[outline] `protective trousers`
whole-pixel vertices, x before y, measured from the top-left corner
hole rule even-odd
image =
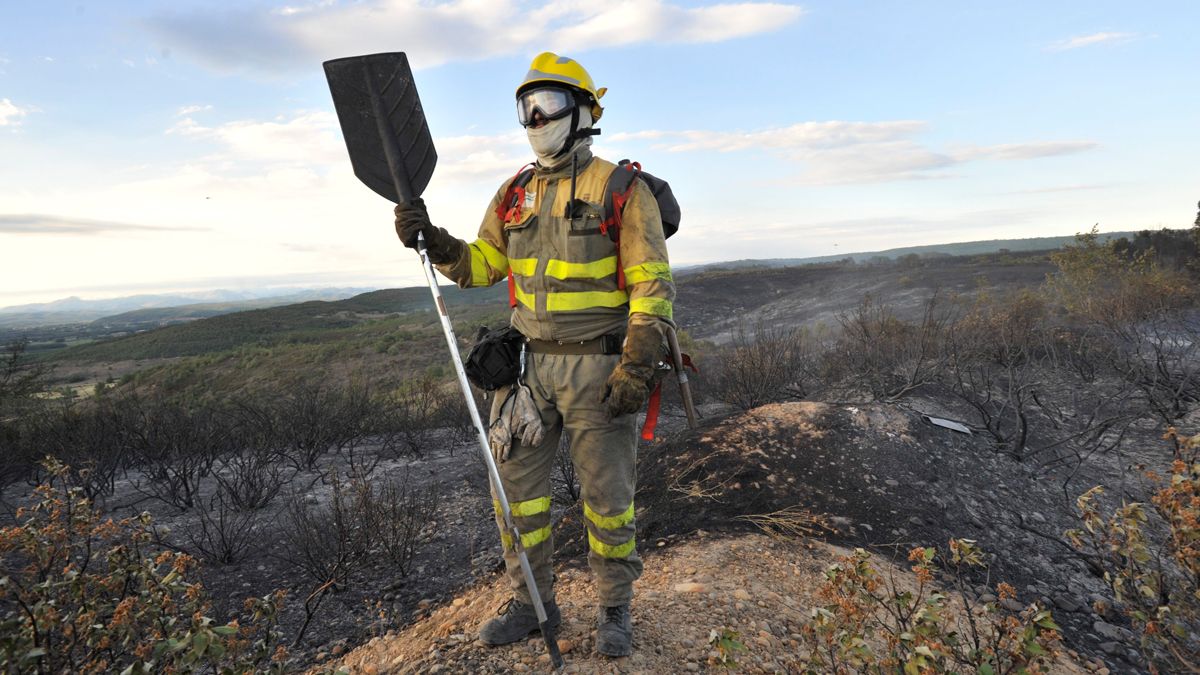
[[[595,578],[600,604],[613,607],[630,602],[633,583],[644,569],[635,545],[634,496],[636,485],[636,414],[610,419],[602,401],[606,379],[620,359],[620,355],[569,355],[536,353],[528,355],[525,377],[546,429],[545,438],[537,447],[515,444],[507,461],[497,466],[542,599],[553,600],[552,538],[551,529],[551,475],[563,430],[567,434],[571,457],[582,488],[583,510],[589,543],[589,565]],[[507,574],[516,599],[527,604],[531,601],[515,552],[503,527],[496,501],[497,521],[501,528]],[[492,412],[493,419],[506,391],[496,391]]]

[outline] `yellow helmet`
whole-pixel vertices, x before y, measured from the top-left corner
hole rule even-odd
[[[588,94],[592,102],[591,113],[594,121],[599,121],[603,110],[598,101],[608,91],[604,87],[597,89],[589,73],[577,62],[570,58],[549,52],[544,52],[533,58],[528,72],[516,91],[517,96],[531,85],[538,83],[564,84]]]

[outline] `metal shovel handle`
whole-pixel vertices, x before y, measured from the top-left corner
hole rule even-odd
[[[486,430],[471,392],[447,309],[436,280],[432,264],[428,256],[423,233],[418,235],[418,252],[421,258],[424,272],[436,305],[460,386],[466,399],[471,418],[477,432],[480,446],[494,492],[500,504],[504,525],[516,553],[537,618],[540,629],[555,669],[563,667],[563,661],[558,645],[548,621],[547,615],[526,553],[512,515],[510,504],[504,491],[497,467],[491,452]]]

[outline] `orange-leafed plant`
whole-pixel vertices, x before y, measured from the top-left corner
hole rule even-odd
[[[49,458],[44,464],[48,479],[35,489],[35,504],[17,511],[16,524],[0,529],[0,672],[45,673],[186,673],[204,669],[219,673],[281,672],[288,654],[278,649],[277,617],[282,594],[247,600],[245,620],[220,624],[208,616],[210,607],[201,584],[187,581],[196,561],[181,552],[153,550],[150,515],[118,520],[102,518],[79,488],[66,486],[67,467]]]
[[[1147,477],[1156,488],[1148,503],[1132,502],[1119,504],[1106,514],[1098,501],[1104,490],[1096,486],[1078,498],[1077,503],[1083,528],[1065,533],[1076,548],[1094,556],[1104,570],[1104,578],[1112,590],[1117,606],[1128,616],[1135,630],[1140,634],[1143,651],[1155,672],[1200,672],[1200,586],[1200,435],[1182,438],[1173,428],[1166,436],[1175,443],[1175,457],[1167,479],[1147,471]]]
[[[1059,630],[1049,611],[1032,604],[1017,613],[1004,608],[1001,602],[1013,600],[1016,591],[1003,582],[997,587],[998,600],[978,605],[970,595],[965,576],[967,568],[983,566],[982,553],[972,540],[950,540],[948,565],[957,589],[956,600],[933,584],[937,549],[917,547],[909,555],[915,579],[910,580],[881,572],[862,548],[828,568],[819,596],[824,604],[814,609],[802,632],[809,655],[808,673],[904,673],[908,675],[931,673],[976,672],[985,675],[1049,672],[1059,644]]]

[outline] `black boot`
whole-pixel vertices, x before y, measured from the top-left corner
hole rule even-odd
[[[527,605],[515,599],[511,599],[497,611],[500,616],[485,623],[479,631],[479,639],[485,644],[494,646],[508,644],[522,640],[535,631],[540,630],[534,605]],[[548,624],[553,631],[561,622],[561,613],[555,602],[551,601],[544,604]]]
[[[612,657],[621,657],[630,655],[632,650],[632,630],[630,610],[629,604],[612,607],[601,606],[598,627],[596,648],[601,654]]]

